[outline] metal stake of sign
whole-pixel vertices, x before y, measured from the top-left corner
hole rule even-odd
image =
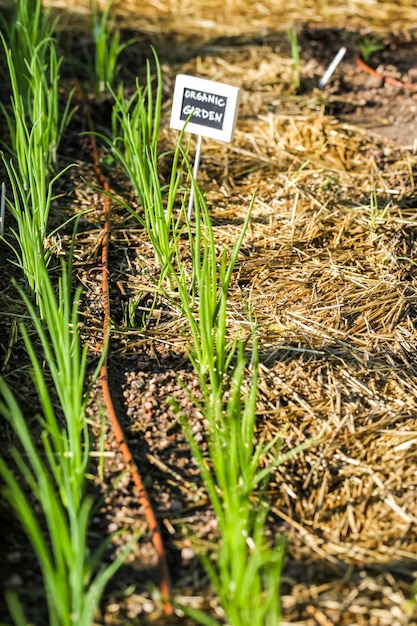
[[[193,169],[193,176],[194,180],[197,180],[199,166],[201,154],[202,142],[202,135],[198,135],[198,139],[197,142],[195,159]],[[192,215],[194,203],[194,186],[192,183],[190,193],[188,209],[188,219],[190,222]]]

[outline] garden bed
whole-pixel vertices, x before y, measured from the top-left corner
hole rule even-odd
[[[413,585],[416,579],[417,519],[416,410],[417,227],[415,186],[417,125],[416,8],[385,3],[341,3],[322,15],[313,2],[301,9],[236,3],[226,6],[140,6],[131,1],[118,11],[125,36],[139,39],[123,53],[122,79],[133,90],[137,72],[142,80],[144,62],[153,44],[163,66],[164,96],[161,142],[165,151],[173,150],[179,134],[168,126],[175,75],[183,72],[241,87],[239,117],[233,142],[229,146],[204,139],[198,182],[206,197],[219,250],[235,244],[254,194],[253,211],[229,290],[229,336],[250,335],[249,318],[256,321],[260,357],[256,437],[268,441],[282,431],[282,454],[308,441],[312,444],[275,470],[265,495],[271,507],[266,534],[286,537],[286,556],[281,585],[283,623],[328,626],[417,624]],[[112,203],[109,280],[112,326],[108,362],[111,391],[131,450],[143,476],[163,533],[175,598],[221,619],[221,610],[197,555],[218,538],[218,526],[189,446],[170,402],[175,397],[204,448],[203,418],[186,390],[198,392],[198,381],[188,359],[183,317],[155,287],[156,265],[146,233],[122,206]],[[97,624],[193,624],[189,618],[167,617],[148,586],[158,583],[155,555],[137,497],[108,424],[102,463],[92,466],[91,492],[104,498],[93,520],[92,541],[103,539],[109,531],[124,530],[112,545],[115,552],[138,529],[143,536],[107,588]],[[81,102],[60,148],[61,164],[77,163],[59,182],[51,217],[55,225],[88,208],[80,222],[75,244],[75,279],[81,286],[81,333],[92,367],[98,360],[102,337],[101,246],[103,203],[87,136],[88,125]],[[29,547],[4,504],[0,506],[4,517],[0,567],[2,582],[18,592],[32,624],[44,624],[42,583]],[[14,334],[11,314],[23,314],[9,280],[8,249],[1,243],[0,322],[2,376],[13,387],[30,420],[34,401],[24,350]],[[60,7],[64,58],[85,62],[90,48],[85,9]],[[355,59],[366,36],[377,36],[382,48],[370,56],[369,65],[406,83],[416,83],[416,90],[387,84],[361,70]],[[102,144],[102,166],[113,193],[135,207],[139,206],[131,185]],[[111,99],[90,99],[89,106],[96,130],[106,134],[111,128]],[[342,44],[349,51],[324,91],[317,90],[317,82]],[[98,383],[87,411],[97,437],[104,408]],[[300,51],[299,88],[287,32],[296,23]],[[68,253],[71,227],[56,236],[56,260]],[[69,64],[63,68],[65,90],[75,83]],[[1,445],[8,446],[11,434],[3,428]]]

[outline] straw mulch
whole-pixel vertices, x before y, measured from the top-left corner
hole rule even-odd
[[[417,223],[414,179],[417,167],[417,154],[409,147],[376,137],[355,119],[330,115],[328,105],[352,97],[346,86],[358,80],[352,53],[324,95],[314,88],[346,29],[351,33],[371,31],[405,37],[417,26],[415,2],[336,2],[327,7],[315,2],[210,2],[149,2],[144,6],[133,1],[115,4],[118,15],[153,41],[163,60],[166,100],[162,142],[170,148],[178,135],[167,127],[171,95],[176,72],[195,74],[242,87],[239,118],[233,143],[226,146],[205,139],[199,181],[206,194],[220,248],[230,246],[237,236],[252,196],[256,194],[250,227],[236,269],[230,300],[230,333],[246,336],[249,316],[257,322],[261,359],[259,387],[259,436],[269,439],[282,431],[283,451],[310,440],[310,447],[276,471],[267,494],[271,505],[270,532],[288,537],[287,559],[282,584],[283,624],[386,626],[417,624],[417,613],[412,604],[412,586],[417,574],[417,386],[416,326],[417,322]],[[181,318],[159,299],[148,332],[115,333],[113,342],[115,371],[114,379],[138,455],[148,450],[151,493],[160,506],[172,553],[176,594],[193,596],[196,604],[206,607],[211,595],[201,570],[184,557],[192,532],[203,542],[215,534],[215,525],[199,488],[196,473],[166,402],[173,393],[187,410],[187,395],[181,396],[181,383],[194,384],[184,358],[185,342]],[[115,217],[113,277],[127,294],[144,293],[144,310],[152,305],[152,283],[144,279],[143,264],[151,268],[152,256],[143,233],[123,218]],[[99,229],[79,234],[79,273],[87,293],[85,334],[91,347],[100,328],[99,280],[93,272]],[[114,592],[103,621],[107,624],[136,623],[155,608],[147,596],[138,592],[130,603]],[[295,94],[290,51],[285,29],[296,23],[300,29],[302,94]],[[113,499],[106,513],[115,525],[138,517],[131,499]],[[373,98],[405,100],[417,106],[415,95],[374,84]],[[319,27],[324,30],[316,37],[323,51],[332,42],[324,57],[315,59],[305,34]],[[74,201],[82,208],[94,196],[80,188]],[[121,315],[120,287],[113,286],[114,316]],[[135,573],[146,545],[130,564]],[[197,432],[199,416],[188,407]],[[112,182],[123,194],[121,179]],[[81,17],[85,6],[76,2]],[[156,615],[157,624],[168,623]]]

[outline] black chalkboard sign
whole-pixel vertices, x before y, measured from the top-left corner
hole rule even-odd
[[[171,127],[181,130],[187,123],[186,130],[193,133],[229,142],[232,138],[236,121],[239,92],[238,88],[230,85],[186,75],[178,75],[176,80],[171,117]]]
[[[190,116],[190,121],[198,125],[206,126],[220,130],[222,130],[225,119],[228,98],[225,96],[187,88],[183,92],[183,96],[180,119],[185,122]]]

